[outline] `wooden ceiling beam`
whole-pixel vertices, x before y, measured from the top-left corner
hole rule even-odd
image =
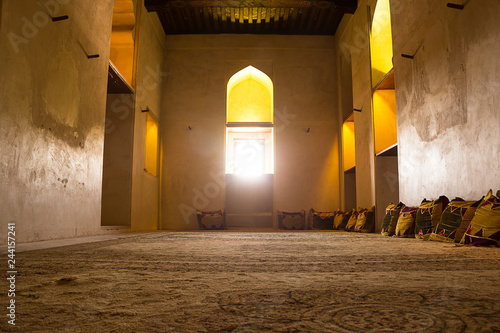
[[[173,29],[169,31],[172,31],[176,33],[178,32],[178,26],[176,23],[172,10],[166,10],[161,12],[166,16],[166,23],[169,29]],[[163,22],[160,17],[160,20],[163,24]],[[165,25],[164,28],[166,32],[167,30],[165,29]]]
[[[268,33],[270,32],[271,24],[271,8],[267,8],[266,10],[265,27],[266,33]]]
[[[307,32],[309,32],[313,30],[313,26],[315,25],[319,12],[320,11],[316,8],[314,6],[311,10],[310,17],[309,15],[308,22],[306,28]]]
[[[297,24],[298,10],[297,8],[293,8],[292,18],[290,23],[289,24],[289,32],[291,33],[297,28]]]
[[[157,11],[165,9],[167,7],[215,7],[231,7],[235,8],[252,7],[281,8],[306,8],[313,7],[321,9],[324,9],[332,7],[345,13],[354,13],[357,8],[357,0],[311,0],[307,1],[299,0],[247,0],[245,1],[231,0],[151,0],[145,0],[145,6],[148,11]]]
[[[227,12],[227,8],[221,8],[222,27],[222,29],[223,32],[229,31],[228,25],[228,21],[227,19],[228,17]]]
[[[281,9],[280,8],[276,8],[275,11],[275,13],[273,17],[273,28],[272,26],[273,31],[277,31],[279,30],[280,18],[280,13]]]
[[[220,9],[217,7],[213,7],[212,10],[214,26],[215,31],[218,31],[219,29],[219,19],[221,15],[220,13]]]
[[[334,22],[335,14],[335,10],[330,9],[327,17],[324,24],[323,23],[323,28],[322,33],[324,34],[328,34],[330,31],[332,22]]]
[[[323,27],[324,20],[326,16],[326,10],[321,10],[318,17],[317,18],[316,23],[314,27],[314,30],[317,31],[321,30],[322,25]]]
[[[213,25],[211,23],[209,18],[208,7],[204,7],[203,10],[203,16],[205,24],[205,26],[208,30],[208,31],[212,32],[213,30]]]
[[[185,34],[186,30],[184,20],[184,15],[181,9],[177,8],[174,8],[173,12],[172,10],[173,17],[174,17],[178,27],[178,30],[184,32]]]
[[[298,30],[302,35],[306,29],[306,22],[309,15],[310,10],[309,12],[308,8],[304,8],[299,16],[300,16],[300,20],[298,24]]]
[[[308,1],[286,0],[216,0],[212,1],[206,0],[145,0],[146,8],[150,11],[156,10],[166,34],[186,34],[237,33],[296,34],[319,35],[334,35],[341,18],[347,13],[356,11],[357,0],[312,0]]]
[[[283,22],[281,27],[281,31],[284,33],[286,33],[287,26],[289,17],[290,9],[291,8],[285,8],[283,19]]]

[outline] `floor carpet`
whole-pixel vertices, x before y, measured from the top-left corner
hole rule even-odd
[[[5,314],[0,326],[1,331],[46,332],[375,332],[500,332],[500,249],[467,247],[444,243],[384,237],[379,235],[332,232],[159,232],[128,237],[115,240],[18,253],[15,260],[18,272],[16,284],[16,327],[8,326]],[[6,293],[2,291],[3,309],[7,303]]]

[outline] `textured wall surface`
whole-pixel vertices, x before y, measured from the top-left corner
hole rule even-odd
[[[372,120],[370,50],[368,30],[369,23],[368,19],[375,7],[375,1],[361,0],[358,4],[358,8],[354,15],[345,15],[337,31],[335,38],[335,46],[343,67],[351,66],[352,80],[341,77],[342,94],[341,99],[352,96],[352,108],[362,112],[354,112],[356,171],[356,206],[368,208],[375,205],[375,171]],[[347,81],[352,81],[352,92],[347,91],[349,85],[345,86]],[[348,111],[344,109],[344,117]],[[339,177],[345,177],[341,173]]]
[[[416,2],[391,1],[393,29],[399,149],[400,199],[408,205],[416,205],[424,198],[436,198],[443,194],[451,198],[458,196],[468,200],[477,200],[491,188],[500,189],[500,112],[498,108],[500,101],[500,63],[497,58],[500,53],[500,26],[497,21],[500,14],[500,2],[495,0],[473,1],[467,3],[464,10],[448,9],[444,3],[428,0]],[[402,58],[401,53],[415,55],[413,60]]]
[[[398,174],[398,157],[394,156],[377,156],[376,161],[376,225],[375,232],[380,232],[385,214],[385,210],[389,203],[398,203],[399,197]]]
[[[140,0],[140,8],[135,1],[135,11],[137,22],[135,29],[135,70],[133,87],[135,94],[112,94],[108,95],[106,119],[106,140],[104,152],[103,204],[102,213],[103,225],[122,225],[130,226],[133,231],[157,230],[158,226],[159,212],[159,175],[155,176],[145,171],[146,125],[147,113],[141,111],[149,108],[149,113],[155,121],[160,121],[161,87],[167,75],[163,70],[165,38],[161,25],[156,14],[147,12]]]
[[[225,109],[227,81],[233,74],[249,65],[254,66],[268,75],[274,82],[276,146],[274,199],[275,209],[296,210],[313,208],[317,210],[333,210],[339,207],[338,160],[338,119],[336,111],[335,58],[332,37],[254,36],[250,35],[238,36],[221,35],[217,36],[167,36],[166,65],[168,77],[164,87],[161,128],[164,152],[162,168],[162,229],[190,229],[197,228],[194,209],[210,210],[224,208],[225,188],[224,178],[225,162]]]
[[[0,40],[0,158],[0,209],[3,227],[7,221],[17,221],[17,240],[21,242],[68,237],[98,233],[100,228],[104,119],[106,100],[106,88],[113,1],[87,2],[70,2],[66,0],[54,0],[44,8],[34,1],[30,2],[2,1]],[[52,22],[47,13],[53,16],[68,15],[68,20]],[[6,227],[0,230],[0,242],[5,242]],[[86,54],[100,54],[99,58],[88,59]]]
[[[147,114],[141,111],[148,107],[152,116],[161,123],[161,114],[162,86],[167,77],[166,73],[163,68],[165,49],[165,36],[157,15],[153,13],[148,13],[142,5],[137,16],[140,21],[137,58],[137,72],[135,89],[134,134],[134,156],[132,174],[132,192],[131,225],[132,230],[154,230],[158,229],[159,211],[159,176],[154,176],[144,171],[145,165],[145,158],[146,126]]]
[[[133,95],[129,94],[108,94],[106,105],[106,121],[103,164],[103,177],[101,219],[102,226],[130,226],[131,220],[131,199],[133,148],[133,128],[134,124],[133,111]]]

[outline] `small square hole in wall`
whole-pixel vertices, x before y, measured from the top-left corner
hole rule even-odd
[[[153,176],[157,176],[158,154],[158,123],[148,112],[147,115],[146,141],[145,154],[145,171]]]

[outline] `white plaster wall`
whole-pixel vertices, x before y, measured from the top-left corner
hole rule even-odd
[[[275,209],[290,210],[310,209],[323,210],[332,210],[339,207],[338,161],[338,129],[335,57],[332,37],[268,36],[241,35],[215,35],[211,36],[168,36],[165,62],[168,75],[163,89],[162,116],[161,126],[163,153],[162,176],[162,213],[161,228],[166,229],[198,229],[194,213],[196,209],[212,210],[224,208],[225,130],[225,108],[227,80],[239,70],[251,65],[263,71],[273,80],[275,97],[276,152],[275,169]]]
[[[37,1],[2,1],[0,36],[0,211],[1,218],[0,243],[6,242],[6,222],[16,220],[16,240],[22,242],[69,237],[99,233],[100,225],[104,121],[112,10],[113,1],[85,2],[71,2],[64,0],[54,0],[47,6],[53,15],[68,15],[70,19],[53,23]],[[98,53],[100,58],[88,59],[85,53],[93,54]]]
[[[500,26],[497,21],[500,16],[500,2],[493,0],[473,1],[467,2],[464,11],[447,8],[445,2],[428,0],[416,2],[391,1],[394,48],[395,75],[398,127],[400,199],[408,205],[416,205],[424,198],[436,198],[443,194],[451,198],[458,196],[468,200],[477,200],[491,188],[495,190],[500,188],[500,112],[498,108],[500,101]],[[400,53],[415,54],[414,60],[401,58]]]

